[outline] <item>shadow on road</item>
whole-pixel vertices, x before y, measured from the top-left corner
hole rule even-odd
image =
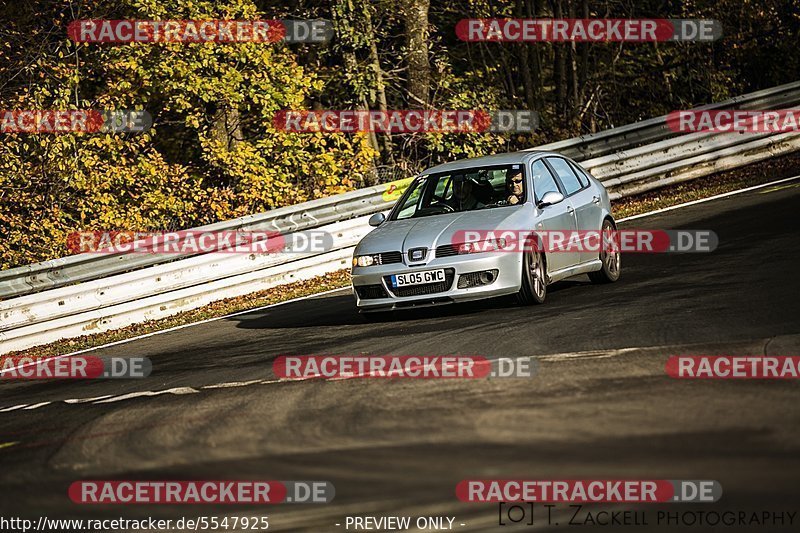
[[[235,316],[227,320],[239,321],[237,327],[245,329],[262,329],[319,327],[365,325],[384,322],[392,323],[473,315],[479,313],[520,308],[513,295],[470,302],[400,310],[389,313],[378,313],[369,318],[358,312],[352,294],[341,295],[302,300],[261,311]],[[548,288],[549,293],[555,293],[572,288],[590,285],[589,281],[573,280],[557,282]]]

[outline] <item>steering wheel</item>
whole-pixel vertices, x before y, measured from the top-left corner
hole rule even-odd
[[[433,208],[438,208],[442,209],[444,213],[451,213],[456,211],[453,207],[446,203],[437,201],[433,203],[428,207]]]

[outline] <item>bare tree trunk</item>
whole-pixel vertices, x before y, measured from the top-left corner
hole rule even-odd
[[[370,49],[369,53],[370,61],[370,65],[373,71],[377,107],[382,112],[386,112],[388,108],[383,72],[380,63],[380,58],[375,37],[375,32],[372,24],[369,4],[364,4],[364,15],[365,35],[369,37]],[[382,135],[384,157],[384,161],[390,163],[394,163],[392,136],[389,131]]]
[[[560,43],[554,43],[554,66],[553,68],[554,74],[556,105],[556,115],[564,115],[566,111],[566,82],[564,45]],[[562,0],[551,0],[551,4],[553,9],[554,18],[563,18]]]
[[[365,12],[367,16],[369,7],[361,4],[355,5],[362,0],[335,0],[331,10],[333,17],[334,28],[341,46],[344,69],[351,79],[357,79],[360,75],[356,50],[357,47],[354,42],[353,33],[362,31],[358,24],[366,25],[367,21],[362,20]],[[351,86],[353,99],[358,110],[366,111],[370,109],[365,92],[358,87]],[[381,151],[375,132],[369,132],[368,137],[371,146],[379,155]],[[368,23],[371,28],[371,19]],[[375,165],[381,162],[376,160]]]
[[[367,134],[369,139],[370,145],[380,156],[381,152],[380,146],[378,142],[377,135],[374,131],[368,131]],[[370,108],[365,98],[361,102],[358,107],[360,111],[368,112]],[[373,161],[376,166],[381,162],[377,160]]]
[[[238,142],[243,141],[239,112],[235,107],[220,106],[213,112],[211,133],[213,140],[220,144],[227,150],[232,150]]]
[[[528,51],[529,45],[523,41],[519,45],[520,66],[526,105],[528,109],[536,109],[535,99],[534,82],[530,66]],[[515,15],[518,18],[523,18],[525,15],[525,0],[516,0]]]
[[[577,118],[581,111],[583,103],[580,98],[580,92],[578,79],[577,62],[577,45],[575,41],[571,41],[569,48],[569,82],[571,106],[570,112],[570,116]],[[568,8],[569,18],[573,19],[576,18],[575,5],[573,0],[568,0]],[[573,124],[573,126],[579,126],[579,124]]]
[[[543,106],[542,99],[542,83],[541,60],[538,46],[528,46],[527,48],[529,57],[531,58],[532,70],[531,74],[532,76],[534,99],[534,108],[540,111]],[[536,0],[526,0],[527,14],[528,18],[537,18],[537,9]]]
[[[581,43],[580,54],[579,82],[582,95],[582,100],[585,100],[586,86],[588,78],[590,42]],[[590,15],[589,4],[589,0],[582,0],[581,11],[581,18],[588,19]]]
[[[429,102],[430,76],[430,66],[428,54],[428,15],[430,0],[401,0],[406,32],[408,79],[409,107],[414,108],[425,108]]]

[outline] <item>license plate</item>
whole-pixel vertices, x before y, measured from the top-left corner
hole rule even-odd
[[[396,288],[400,287],[425,284],[440,282],[445,281],[445,272],[443,268],[438,270],[425,271],[394,275],[391,276],[392,286]]]

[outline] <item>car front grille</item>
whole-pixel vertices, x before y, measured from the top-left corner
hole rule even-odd
[[[452,267],[445,270],[445,281],[421,285],[417,285],[405,287],[393,288],[391,285],[391,276],[384,276],[388,288],[396,297],[406,297],[419,296],[439,293],[448,291],[452,286],[455,276],[455,271]]]
[[[378,258],[378,264],[385,265],[385,264],[402,263],[402,253],[399,251],[393,251],[391,252],[385,252],[377,254]]]
[[[445,244],[447,245],[438,246],[436,249],[436,257],[439,258],[444,257],[448,257],[458,255],[458,250],[456,246],[452,244]]]
[[[380,299],[389,297],[382,285],[378,284],[374,284],[372,285],[363,285],[354,287],[360,299]]]

